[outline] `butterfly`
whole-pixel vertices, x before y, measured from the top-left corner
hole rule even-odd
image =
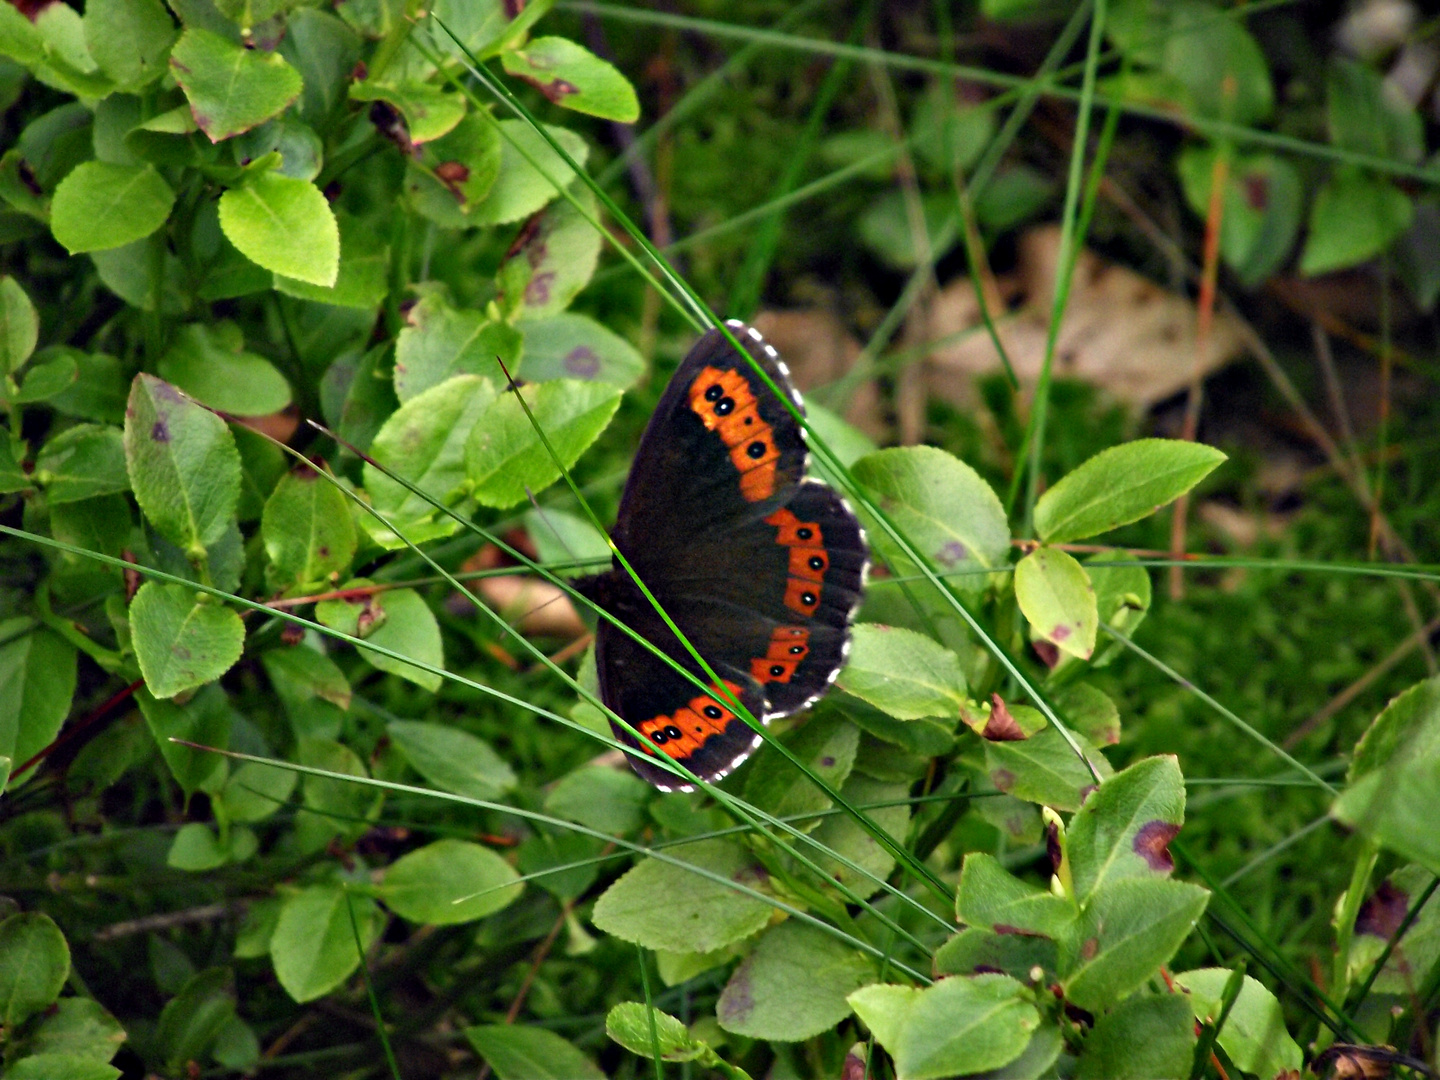
[[[803,430],[791,412],[717,328],[704,333],[676,370],[640,440],[611,535],[617,548],[731,696],[762,722],[796,712],[819,699],[834,681],[849,654],[851,620],[861,599],[869,557],[864,531],[846,502],[829,485],[805,477],[807,453]],[[710,686],[704,691],[619,628],[602,619],[596,634],[595,656],[601,700],[666,755],[708,782],[724,777],[753,753],[763,739],[736,713],[617,560],[609,571],[577,582],[577,589]],[[732,320],[726,326],[777,386],[803,411],[803,403],[776,351],[753,328]],[[634,750],[628,757],[637,774],[663,791],[692,790],[679,776],[655,763],[655,751],[612,721],[615,736]]]

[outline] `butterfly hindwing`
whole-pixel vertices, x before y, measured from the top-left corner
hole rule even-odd
[[[788,408],[717,329],[704,335],[679,366],[639,444],[612,538],[667,614],[739,703],[760,720],[789,714],[811,703],[829,688],[849,652],[849,623],[860,600],[868,554],[862,529],[841,496],[819,481],[803,479],[807,455],[801,427]],[[707,780],[719,779],[740,763],[761,742],[756,732],[727,706],[707,675],[696,685],[623,631],[602,621],[597,631],[596,657],[602,700],[664,752]],[[582,588],[603,607],[690,672],[700,676],[701,668],[619,565]],[[782,361],[753,329],[733,322],[730,330],[795,406],[801,404]],[[677,777],[647,760],[655,753],[617,725],[616,736],[637,749],[630,761],[643,778],[667,790],[684,787]]]

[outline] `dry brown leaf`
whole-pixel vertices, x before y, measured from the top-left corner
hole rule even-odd
[[[1055,352],[1054,375],[1088,381],[1136,408],[1146,408],[1187,388],[1195,370],[1196,307],[1188,298],[1169,292],[1143,276],[1085,250],[1079,256]],[[927,366],[929,388],[932,394],[966,407],[975,404],[974,377],[1001,369],[1001,361],[982,322],[972,283],[966,278],[941,289],[930,312],[929,341],[965,333],[960,339],[933,349]],[[1018,287],[1024,302],[1009,313],[995,313],[997,333],[1022,384],[1035,384],[1044,356],[1059,253],[1059,227],[1049,226],[1027,232],[1019,242],[1019,268],[1012,285]],[[1243,354],[1242,337],[1236,322],[1218,312],[1200,371],[1206,376]]]

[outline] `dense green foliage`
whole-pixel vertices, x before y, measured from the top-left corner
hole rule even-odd
[[[744,1076],[1291,1077],[1374,1047],[1433,1069],[1440,980],[1440,695],[1430,643],[1436,599],[1434,405],[1418,392],[1391,411],[1395,362],[1428,390],[1435,346],[1414,317],[1440,298],[1440,187],[1423,112],[1384,77],[1385,50],[1347,58],[1285,2],[1253,14],[1200,1],[950,5],[702,4],[683,14],[548,1],[89,0],[0,10],[0,1050],[5,1078],[281,1076]],[[610,558],[604,537],[632,449],[670,366],[711,319],[820,296],[870,339],[852,370],[811,397],[812,464],[858,507],[877,563],[837,688],[807,713],[772,724],[762,749],[722,785],[662,796],[623,766],[579,625],[563,616],[567,579]],[[973,279],[982,296],[1031,225],[1061,222],[1054,294],[1029,300],[1060,318],[1086,237],[1147,270],[1233,289],[1243,311],[1263,287],[1346,270],[1374,284],[1376,334],[1341,327],[1381,361],[1382,423],[1334,439],[1302,406],[1329,393],[1295,346],[1217,390],[1284,412],[1329,462],[1289,490],[1301,509],[1248,542],[1189,516],[1184,594],[1156,588],[1176,499],[1265,512],[1264,451],[1219,422],[1214,439],[1149,438],[1091,388],[1055,380],[1056,337],[1023,394],[1003,373],[979,379],[975,407],[912,407],[925,324],[937,281]],[[919,431],[884,448],[838,416],[863,383]],[[1136,175],[1165,198],[1179,246],[1109,185]]]

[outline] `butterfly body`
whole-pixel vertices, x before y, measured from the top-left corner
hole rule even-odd
[[[729,704],[737,700],[758,720],[787,715],[809,704],[829,689],[849,650],[849,623],[860,600],[867,560],[865,535],[844,500],[825,484],[804,477],[807,454],[802,429],[791,412],[717,329],[703,336],[677,369],[638,447],[611,538],[639,578],[725,686],[721,692],[622,566],[576,584],[601,607],[701,680],[698,687],[617,626],[602,620],[597,632],[596,663],[602,700],[667,755],[707,781],[721,778],[752,753],[762,739]],[[781,390],[802,407],[782,362],[754,329],[732,321],[731,330]],[[655,752],[615,724],[616,738],[637,749],[630,761],[640,775],[665,790],[686,788],[681,778],[653,762]]]

